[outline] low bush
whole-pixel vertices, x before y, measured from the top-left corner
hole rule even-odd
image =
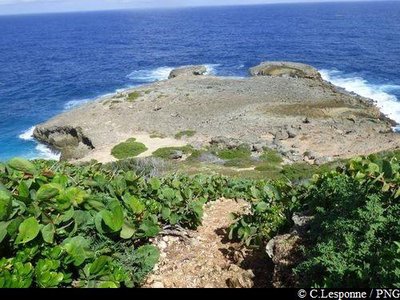
[[[115,158],[120,159],[124,159],[134,157],[146,151],[147,147],[143,144],[135,141],[137,140],[133,138],[131,138],[124,142],[117,145],[113,147],[111,153]]]

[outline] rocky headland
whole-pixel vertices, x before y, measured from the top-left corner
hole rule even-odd
[[[131,89],[103,98],[59,115],[35,128],[34,137],[39,141],[62,153],[61,159],[71,161],[87,161],[93,159],[103,162],[115,160],[111,153],[112,147],[132,137],[146,145],[147,151],[139,156],[151,156],[154,151],[161,147],[190,145],[197,150],[214,144],[222,144],[230,149],[238,144],[247,144],[253,152],[259,152],[266,147],[277,150],[288,162],[306,161],[319,164],[338,158],[344,158],[399,148],[400,144],[400,135],[392,132],[393,122],[382,114],[371,99],[367,99],[339,88],[323,80],[318,71],[312,67],[304,64],[285,62],[265,62],[249,70],[250,76],[246,78],[219,77],[208,75],[204,66],[193,66],[173,70],[167,80]],[[191,135],[181,134],[177,139],[178,134],[189,131]]]

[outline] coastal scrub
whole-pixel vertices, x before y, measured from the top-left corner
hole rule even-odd
[[[123,159],[131,157],[134,157],[146,151],[147,147],[143,144],[138,142],[137,143],[135,138],[131,138],[124,142],[117,145],[112,149],[111,153],[115,158],[119,159]]]
[[[183,136],[190,137],[194,136],[196,133],[196,131],[192,130],[184,130],[186,131],[181,131],[176,134],[175,137],[177,139],[181,139]]]

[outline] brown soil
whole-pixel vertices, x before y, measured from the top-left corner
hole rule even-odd
[[[228,239],[228,228],[231,223],[230,213],[244,212],[249,205],[244,201],[221,199],[206,205],[203,223],[196,231],[187,232],[191,236],[184,238],[168,236],[157,238],[154,242],[161,249],[161,260],[149,277],[144,287],[193,288],[203,288],[270,287],[273,267],[265,254],[242,248],[240,244],[232,242]]]

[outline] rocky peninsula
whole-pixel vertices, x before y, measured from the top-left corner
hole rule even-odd
[[[62,153],[61,160],[76,161],[87,161],[93,159],[103,162],[115,160],[111,153],[112,148],[118,144],[132,138],[146,145],[147,150],[139,156],[151,156],[153,152],[161,147],[168,147],[190,145],[197,150],[221,143],[231,148],[238,144],[248,144],[252,152],[257,153],[266,147],[276,150],[289,162],[305,161],[318,164],[338,158],[344,158],[400,148],[400,136],[392,131],[394,123],[380,112],[371,99],[367,99],[339,88],[324,80],[316,69],[305,64],[286,62],[265,62],[249,70],[250,76],[246,78],[219,77],[206,74],[205,66],[193,66],[177,69],[171,72],[169,79],[127,90],[98,100],[59,115],[35,128],[34,137],[39,141]]]

